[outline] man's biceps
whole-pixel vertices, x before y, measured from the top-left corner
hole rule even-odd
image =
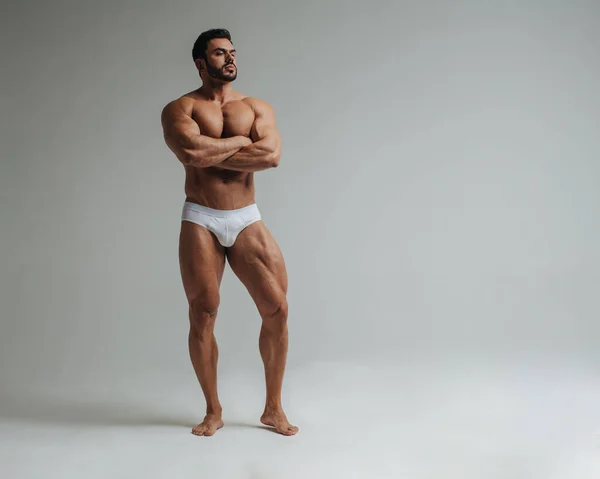
[[[201,135],[200,129],[198,125],[194,120],[190,119],[190,121],[180,119],[172,124],[169,132],[171,136],[176,139],[183,140],[188,140],[194,137]]]
[[[275,137],[279,136],[279,132],[276,125],[273,121],[259,119],[255,123],[253,127],[253,131],[254,135],[257,139],[263,139],[267,137]]]

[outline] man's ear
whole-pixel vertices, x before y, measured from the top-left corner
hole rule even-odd
[[[200,58],[199,58],[195,60],[195,64],[199,72],[202,73],[206,69],[204,64],[204,60]]]

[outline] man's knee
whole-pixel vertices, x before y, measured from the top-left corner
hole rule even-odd
[[[217,314],[220,302],[219,294],[212,294],[195,297],[190,303],[190,320],[192,328],[199,334],[202,334],[213,329]]]
[[[263,323],[270,329],[278,329],[283,327],[286,325],[288,316],[288,303],[286,298],[283,296],[277,299],[279,300],[273,302],[271,306],[263,313]]]

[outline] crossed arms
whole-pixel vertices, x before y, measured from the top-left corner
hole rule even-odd
[[[214,166],[226,169],[245,172],[255,172],[278,166],[281,153],[281,139],[277,128],[273,109],[265,102],[255,99],[252,104],[255,114],[255,121],[252,127],[251,135],[255,142],[244,136],[236,136],[229,138],[214,138],[201,134],[198,124],[192,117],[191,112],[182,101],[174,101],[168,104],[162,111],[161,118],[165,142],[171,150],[184,165],[203,168]]]

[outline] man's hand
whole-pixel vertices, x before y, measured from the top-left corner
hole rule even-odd
[[[192,117],[193,99],[181,98],[170,103],[162,109],[161,120],[166,144],[182,163],[187,166],[200,167],[220,166],[223,161],[238,152],[243,148],[252,145],[252,139],[243,136],[239,136],[223,139],[212,138],[201,134],[198,124]]]
[[[251,105],[255,113],[255,120],[251,132],[251,136],[255,141],[241,149],[220,163],[218,167],[226,169],[238,171],[253,172],[273,168],[278,166],[281,153],[281,137],[276,125],[275,113],[269,104],[260,100],[252,99]]]

